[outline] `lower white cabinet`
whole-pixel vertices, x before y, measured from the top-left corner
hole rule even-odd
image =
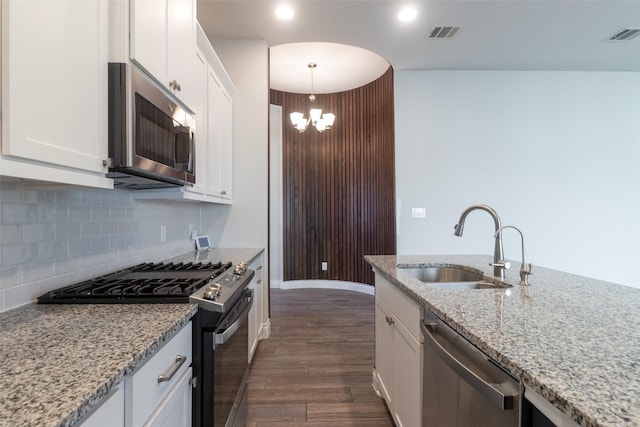
[[[125,378],[93,413],[80,424],[81,427],[160,427],[192,427],[192,388],[191,384],[192,372],[192,325],[189,323],[161,348],[135,372]]]
[[[263,325],[263,319],[265,310],[264,305],[265,294],[263,280],[263,256],[261,255],[251,263],[248,268],[255,271],[255,275],[248,287],[253,290],[253,297],[254,299],[252,307],[249,313],[249,353],[248,355],[249,361],[250,363],[257,347],[258,342],[261,337],[261,332]]]
[[[379,396],[385,399],[395,422],[398,427],[409,427],[421,425],[423,344],[419,326],[422,315],[420,306],[376,273],[375,288],[376,295],[375,344],[375,358],[374,387]]]
[[[187,427],[191,426],[192,412],[192,390],[190,381],[192,377],[192,370],[190,367],[182,376],[156,410],[144,425],[151,427],[170,427],[183,426]]]
[[[127,425],[135,427],[146,425],[164,425],[164,416],[175,415],[166,409],[162,410],[165,405],[172,406],[168,401],[177,399],[180,401],[188,397],[175,394],[181,389],[181,382],[184,378],[184,374],[190,372],[189,367],[192,361],[192,329],[191,322],[167,343],[133,375],[125,379],[125,389],[132,403],[127,411]],[[188,388],[181,393],[191,395],[191,389]],[[171,424],[178,427],[189,424]]]
[[[107,397],[105,401],[90,415],[82,422],[81,427],[125,427],[125,396],[123,384],[119,383],[112,391],[111,395]]]

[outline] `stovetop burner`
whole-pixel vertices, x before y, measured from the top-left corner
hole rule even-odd
[[[44,304],[67,303],[184,303],[189,302],[189,296],[214,279],[220,276],[232,266],[231,262],[224,263],[220,262],[216,263],[144,263],[113,273],[78,283],[48,292],[38,298],[38,303]]]

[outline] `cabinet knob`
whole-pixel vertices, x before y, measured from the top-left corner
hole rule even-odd
[[[222,190],[220,193],[222,194],[220,195],[226,195],[227,194],[226,190]]]
[[[394,321],[392,317],[388,316],[386,316],[386,321],[388,324],[389,325],[393,325],[394,323]]]

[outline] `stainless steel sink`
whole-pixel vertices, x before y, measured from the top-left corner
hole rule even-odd
[[[454,267],[413,267],[411,268],[402,268],[402,270],[418,279],[419,280],[426,283],[455,282],[481,282],[483,279],[483,274],[469,271]]]
[[[493,283],[483,282],[441,282],[439,283],[427,283],[427,286],[437,289],[456,290],[484,289],[500,289],[504,287]]]
[[[483,289],[499,289],[512,286],[506,284],[502,285],[493,283],[485,282],[482,273],[470,271],[455,267],[411,267],[407,268],[399,267],[403,271],[423,282],[428,286],[435,289],[458,290]]]

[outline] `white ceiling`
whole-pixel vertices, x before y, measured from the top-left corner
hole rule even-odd
[[[626,27],[640,28],[640,0],[619,1],[543,0],[450,0],[438,1],[364,0],[342,1],[306,0],[289,1],[295,12],[295,17],[289,21],[279,21],[274,14],[275,7],[282,2],[267,0],[198,0],[198,19],[209,38],[264,38],[270,46],[306,42],[321,42],[353,46],[368,50],[384,58],[397,70],[535,70],[572,71],[640,71],[640,36],[628,41],[618,42],[602,41],[612,34]],[[310,85],[310,74],[307,66],[312,48],[294,49],[288,54],[271,57],[272,88],[294,92],[307,92]],[[314,73],[314,87],[323,87],[321,93],[343,90],[345,79],[352,77],[349,70],[359,73],[368,68],[367,62],[348,55],[336,60],[343,67],[330,73],[329,59],[317,59],[318,67]],[[433,26],[462,26],[452,40],[425,40]],[[418,17],[410,23],[402,23],[396,19],[399,8],[407,4],[413,4],[418,9]],[[321,73],[323,61],[327,62],[326,73]],[[365,80],[377,73],[364,73]],[[281,61],[287,61],[288,65],[279,68]],[[289,87],[280,87],[287,82],[294,83]]]

